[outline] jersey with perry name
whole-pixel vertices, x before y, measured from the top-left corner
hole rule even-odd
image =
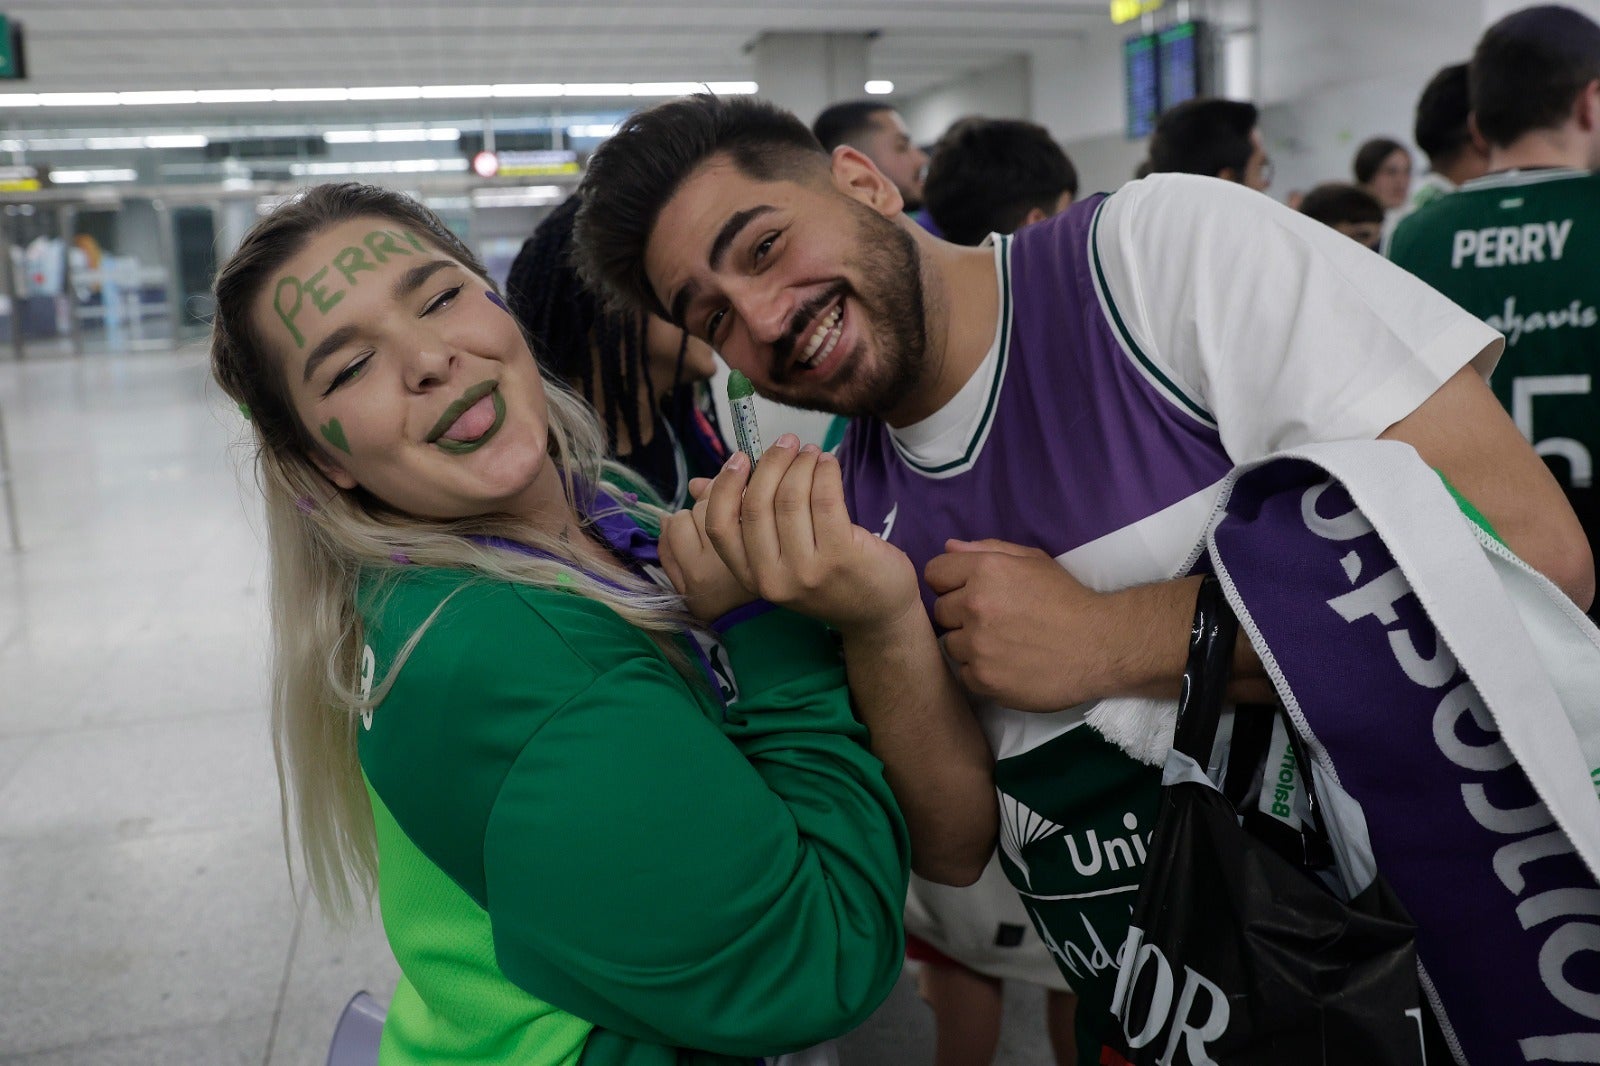
[[[1600,511],[1594,492],[1594,461],[1600,453],[1600,175],[1564,168],[1507,172],[1478,179],[1406,219],[1390,247],[1391,258],[1506,335],[1506,353],[1491,383],[1495,393],[1565,487],[1584,520],[1591,542],[1600,547]]]
[[[948,539],[993,537],[1043,549],[1088,587],[1104,591],[1173,578],[1202,535],[1224,474],[1236,463],[1309,441],[1371,438],[1412,410],[1467,361],[1495,354],[1494,333],[1368,250],[1239,186],[1185,175],[1160,175],[1081,202],[1059,216],[994,241],[1001,310],[991,351],[953,400],[921,423],[892,430],[874,418],[853,422],[840,453],[852,517],[906,552],[920,573]],[[977,709],[996,757],[1001,863],[1065,976],[1083,999],[1079,1018],[1104,1020],[1153,822],[1160,773],[1126,755],[1085,724],[1086,705],[1035,715],[990,703]]]

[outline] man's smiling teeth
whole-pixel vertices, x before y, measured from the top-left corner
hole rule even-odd
[[[800,365],[807,367],[813,366],[829,355],[837,344],[841,334],[839,327],[842,317],[843,306],[841,302],[830,314],[823,318],[809,339],[799,361]]]

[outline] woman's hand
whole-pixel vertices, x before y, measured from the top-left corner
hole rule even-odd
[[[713,548],[705,533],[706,491],[711,482],[698,478],[700,488],[693,507],[668,516],[663,522],[659,539],[659,551],[663,568],[695,618],[709,623],[756,598],[732,573]]]
[[[911,610],[922,611],[915,569],[905,553],[851,522],[845,503],[841,470],[836,458],[811,444],[801,447],[795,435],[785,434],[765,453],[751,477],[748,458],[737,452],[713,481],[705,501],[705,537],[741,582],[766,600],[828,623],[847,635],[893,626]]]

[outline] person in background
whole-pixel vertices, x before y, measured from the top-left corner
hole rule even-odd
[[[1488,147],[1474,137],[1469,120],[1471,109],[1468,64],[1461,63],[1444,67],[1431,79],[1418,100],[1413,132],[1416,145],[1427,156],[1430,165],[1409,202],[1409,210],[1413,211],[1454,190],[1462,184],[1484,174],[1488,168]]]
[[[1160,115],[1150,141],[1148,173],[1187,173],[1215,177],[1265,192],[1271,185],[1272,169],[1258,126],[1259,110],[1252,103],[1216,98],[1198,98],[1179,104]]]
[[[908,211],[916,211],[923,207],[925,174],[930,157],[915,141],[903,118],[895,108],[881,101],[861,100],[833,104],[822,111],[813,122],[812,132],[828,152],[842,145],[849,145],[864,154],[898,189]]]
[[[1298,211],[1350,237],[1374,251],[1378,250],[1382,236],[1385,211],[1372,195],[1360,187],[1343,183],[1325,183],[1315,187],[1300,200]]]
[[[532,335],[538,357],[550,372],[574,389],[600,414],[610,451],[641,478],[660,501],[673,510],[686,505],[690,478],[715,474],[729,453],[719,430],[707,383],[717,368],[710,347],[654,315],[608,311],[578,275],[571,258],[573,222],[582,200],[576,194],[551,212],[524,244],[509,270],[505,292],[512,311]]]
[[[919,963],[918,991],[934,1012],[937,1033],[935,1066],[988,1066],[994,1059],[1000,1037],[1004,981],[1011,978],[1046,989],[1046,1027],[1058,1066],[1077,1063],[1073,1032],[1075,999],[995,857],[976,884],[962,888],[939,885],[913,875],[906,909],[907,957]],[[1041,125],[1021,120],[972,117],[956,121],[936,144],[927,172],[926,208],[946,240],[971,247],[1055,215],[1070,205],[1078,190],[1078,176],[1068,156]],[[842,440],[848,419],[837,419],[824,446]]]
[[[1352,160],[1352,168],[1356,184],[1375,198],[1386,211],[1396,210],[1404,206],[1410,193],[1412,170],[1411,154],[1405,146],[1389,138],[1375,138],[1361,144]]]
[[[261,219],[218,273],[211,350],[213,378],[246,413],[267,517],[274,640],[272,729],[286,828],[292,821],[314,892],[337,915],[376,892],[401,976],[384,1027],[380,1063],[629,1064],[633,1066],[821,1066],[836,1061],[827,1049],[785,1055],[843,1034],[876,1009],[900,974],[909,823],[866,743],[913,731],[923,753],[945,719],[983,740],[942,665],[911,566],[900,551],[847,522],[838,462],[783,437],[761,463],[803,502],[766,531],[784,543],[791,566],[825,557],[825,577],[810,587],[843,603],[826,625],[753,599],[704,540],[691,510],[670,514],[618,488],[594,411],[563,387],[547,383],[522,330],[470,249],[421,204],[391,190],[348,184],[313,187]],[[952,834],[947,823],[924,836],[937,851]],[[327,282],[331,265],[365,264]]]
[[[1496,395],[1562,484],[1596,554],[1600,556],[1600,495],[1595,482],[1595,462],[1600,453],[1600,176],[1593,173],[1600,164],[1600,25],[1572,8],[1552,5],[1527,8],[1509,15],[1485,31],[1469,64],[1474,125],[1488,147],[1488,172],[1402,221],[1389,244],[1389,257],[1506,335],[1506,352],[1491,382]]]
[[[940,138],[928,167],[925,188],[925,205],[947,241],[975,247],[993,233],[1009,234],[1026,225],[1052,216],[1069,206],[1077,194],[1078,176],[1069,158],[1044,127],[1024,120],[971,118],[958,121]]]

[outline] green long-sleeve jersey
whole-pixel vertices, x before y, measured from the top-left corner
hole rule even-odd
[[[424,1063],[604,1064],[697,1066],[741,1062],[805,1047],[850,1030],[883,1001],[899,972],[909,847],[902,819],[850,707],[838,652],[824,628],[776,609],[732,625],[721,636],[740,694],[726,709],[707,683],[686,679],[649,638],[598,602],[580,595],[470,577],[466,572],[409,567],[362,598],[372,673],[381,683],[406,639],[444,602],[360,735],[360,759],[377,825],[381,916],[403,974],[385,1025],[382,1064]]]

